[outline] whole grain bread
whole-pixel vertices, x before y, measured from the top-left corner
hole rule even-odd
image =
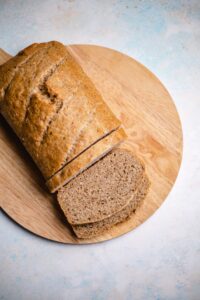
[[[84,224],[97,222],[109,217],[120,211],[129,203],[131,195],[135,192],[144,173],[144,166],[131,152],[121,149],[115,149],[92,166],[79,175],[58,191],[58,201],[67,219],[70,224]]]
[[[46,179],[51,177],[68,163],[85,150],[120,126],[120,122],[113,114],[105,103],[92,82],[66,48],[65,46],[57,42],[47,42],[49,43],[34,44],[23,50],[15,57],[10,60],[0,67],[0,111],[10,125],[17,134],[41,171]]]
[[[123,128],[119,128],[97,142],[91,146],[77,157],[69,163],[58,172],[49,179],[46,183],[49,189],[52,193],[56,191],[61,187],[67,184],[71,180],[79,174],[89,167],[108,153],[115,147],[119,145],[126,137],[126,134]]]
[[[86,224],[72,225],[72,227],[75,233],[78,238],[90,238],[101,234],[113,227],[113,226],[126,220],[130,217],[141,204],[143,199],[146,197],[150,184],[148,177],[144,174],[137,188],[133,193],[131,196],[130,200],[126,206],[120,211],[116,213],[109,217],[97,222]]]

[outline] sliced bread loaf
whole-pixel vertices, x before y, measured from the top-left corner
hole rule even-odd
[[[78,238],[90,238],[103,233],[107,230],[111,228],[113,226],[124,221],[129,218],[131,214],[135,212],[135,211],[142,202],[142,201],[145,197],[147,195],[150,183],[147,176],[145,175],[144,175],[137,188],[133,194],[132,194],[128,204],[120,211],[107,218],[106,218],[101,221],[96,222],[87,224],[73,225],[72,226],[73,229],[75,233]]]
[[[97,89],[64,45],[58,42],[53,42],[34,44],[25,49],[16,56],[8,61],[0,67],[0,111],[10,125],[19,137],[37,165],[40,169],[46,180],[62,169],[65,164],[69,162],[92,145],[119,127],[121,123],[114,115],[105,103]]]
[[[65,166],[58,172],[46,182],[49,189],[52,193],[56,191],[61,187],[66,184],[76,176],[82,172],[93,164],[104,156],[109,152],[115,147],[119,145],[126,137],[125,131],[121,128],[119,128],[97,142],[91,146],[77,157]]]
[[[129,202],[133,193],[137,188],[140,181],[144,173],[144,167],[142,163],[127,150],[119,149],[115,149],[110,153],[88,169],[86,170],[58,191],[58,201],[67,219],[70,224],[84,224],[97,222],[109,217],[123,209]]]
[[[38,151],[38,158],[41,169],[46,178],[51,178],[50,177],[92,144],[120,126],[120,122],[113,114],[104,101],[92,82],[72,56],[68,52],[68,58],[55,71],[47,80],[44,84],[43,88],[46,94],[49,94],[55,97],[56,101],[60,100],[63,104],[59,111],[51,121],[46,131],[40,147]]]

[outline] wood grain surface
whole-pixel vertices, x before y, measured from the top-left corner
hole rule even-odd
[[[0,118],[0,204],[3,210],[16,222],[33,233],[48,239],[64,243],[80,244],[87,243],[93,243],[108,240],[128,232],[144,222],[160,207],[174,184],[180,167],[182,155],[182,132],[180,120],[174,104],[168,92],[157,78],[145,67],[133,59],[119,52],[103,47],[87,45],[73,45],[67,47],[91,78],[104,97],[107,103],[113,111],[122,121],[129,136],[123,147],[130,149],[144,161],[148,175],[151,181],[151,187],[148,195],[143,204],[129,220],[116,226],[101,236],[88,240],[77,239],[70,228],[57,204],[55,195],[50,195],[45,187],[44,181],[39,171],[13,132],[2,117]],[[5,62],[10,56],[1,49],[0,54],[0,63]]]

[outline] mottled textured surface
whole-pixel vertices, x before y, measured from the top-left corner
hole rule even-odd
[[[25,46],[35,41],[59,40],[65,43],[87,43],[103,45],[117,49],[134,57],[153,71],[161,80],[170,92],[177,106],[183,124],[184,140],[184,152],[182,166],[176,184],[162,207],[144,224],[129,234],[108,242],[85,246],[74,246],[57,244],[37,237],[27,232],[14,223],[1,212],[0,221],[0,299],[13,300],[65,299],[126,300],[132,299],[187,300],[198,300],[200,296],[200,203],[200,157],[199,153],[200,143],[200,96],[199,89],[200,67],[200,4],[199,0],[185,1],[105,1],[52,1],[10,1],[0,0],[0,47],[13,54]]]

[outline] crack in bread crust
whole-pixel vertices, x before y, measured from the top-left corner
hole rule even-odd
[[[49,101],[54,101],[57,105],[57,109],[55,115],[58,114],[58,113],[62,107],[63,103],[59,101],[59,99],[57,100],[55,96],[48,93],[45,88],[45,84],[47,80],[51,77],[56,70],[67,58],[67,56],[65,56],[62,60],[55,64],[49,69],[48,68],[46,75],[45,73],[41,79],[41,82],[37,85],[39,86],[34,87],[33,91],[30,94],[25,113],[24,119],[22,122],[22,131],[23,133],[23,128],[26,124],[26,120],[29,112],[29,110],[32,104],[30,103],[32,102],[31,100],[34,95],[34,94],[38,89],[41,93],[41,94],[46,96]],[[50,119],[49,125],[48,123],[47,128],[49,127],[52,121]],[[41,59],[38,64],[45,58],[41,57]],[[36,76],[35,74],[35,76],[34,79]],[[45,136],[45,131],[44,134]],[[43,139],[42,137],[42,139],[41,142]]]
[[[37,160],[37,154],[39,146],[45,130],[49,122],[52,118],[55,112],[58,108],[58,102],[57,104],[50,101],[49,100],[46,96],[44,96],[39,93],[34,93],[32,96],[31,101],[31,105],[27,115],[26,122],[25,122],[23,127],[22,136],[24,137],[24,141],[23,141],[25,146],[32,156]]]
[[[55,120],[56,120],[59,115],[59,111],[60,113],[65,107],[70,105],[70,103],[74,100],[75,94],[74,92],[74,94],[70,96],[67,100],[68,101],[64,101],[56,97],[56,100],[58,104],[58,107],[55,113],[52,118],[51,120],[50,118],[49,124],[47,126],[45,131],[44,132],[42,140],[41,138],[40,146],[42,146],[42,144],[44,144],[46,139],[49,134],[49,130],[51,129],[51,126]],[[52,98],[52,95],[51,96]]]
[[[50,119],[44,132],[42,137],[41,138],[40,142],[39,147],[41,147],[41,145],[45,143],[45,140],[48,134],[48,131],[51,125],[56,118],[60,111],[62,110],[63,106],[63,102],[61,101],[59,102],[57,102],[57,108],[54,114],[51,119]]]

